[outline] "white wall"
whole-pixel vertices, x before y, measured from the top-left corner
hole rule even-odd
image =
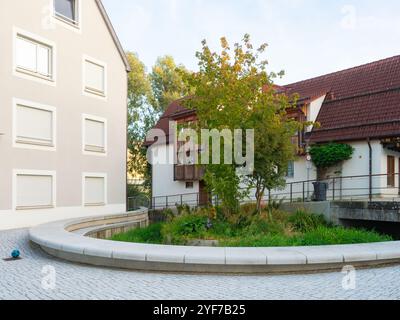
[[[325,99],[326,95],[324,95],[319,98],[311,102],[307,107],[307,121],[312,122],[316,122],[318,116],[322,107],[322,105]],[[309,126],[307,129],[308,132],[312,130],[313,126]]]
[[[369,193],[369,147],[367,141],[353,142],[348,144],[354,148],[354,153],[352,159],[344,162],[340,168],[336,176],[348,177],[353,176],[366,176],[342,179],[336,179],[334,187],[331,179],[328,192],[328,198],[333,199],[333,191],[335,188],[335,199],[339,200],[367,198]],[[317,176],[317,169],[311,164],[307,164],[306,157],[299,157],[295,163],[294,177],[286,180],[288,185],[284,190],[276,190],[271,193],[272,198],[290,200],[291,183],[292,185],[292,197],[293,201],[303,198],[303,191],[305,199],[311,199],[314,190],[312,182],[306,183],[302,181],[316,180]],[[194,190],[185,190],[185,182],[177,182],[173,181],[173,165],[157,165],[153,166],[153,197],[163,196],[157,200],[156,204],[161,205],[165,205],[166,201],[165,196],[169,195],[180,194],[195,193],[199,192],[199,186],[196,182]],[[387,155],[395,155],[396,173],[399,173],[399,161],[400,153],[394,152],[384,149],[379,140],[371,141],[372,153],[372,175],[387,174]],[[390,198],[397,197],[399,192],[399,178],[396,176],[396,188],[392,189],[387,189],[387,177],[373,177],[372,181],[374,198]],[[169,199],[169,205],[172,206],[180,201],[179,197]],[[184,202],[195,202],[196,198],[184,197]],[[254,190],[250,192],[249,201],[253,201],[255,192]],[[173,146],[168,146],[168,152],[173,153]]]
[[[65,218],[59,212],[72,212],[69,208],[81,208],[83,214],[87,211],[82,207],[82,172],[100,172],[108,175],[108,199],[109,207],[99,207],[88,211],[97,212],[111,209],[121,211],[126,201],[126,117],[127,81],[126,69],[104,20],[94,0],[80,1],[82,8],[81,16],[82,26],[81,30],[73,30],[64,23],[55,21],[51,16],[52,0],[19,0],[17,1],[0,1],[0,50],[1,54],[0,73],[0,133],[5,134],[0,137],[0,225],[16,222],[15,227],[22,227],[18,222],[23,218],[28,222],[35,218],[39,221],[55,218]],[[13,148],[13,98],[34,102],[55,107],[57,117],[56,134],[57,145],[56,150],[46,151],[29,148]],[[14,169],[55,171],[57,175],[57,208],[47,211],[33,210],[29,213],[13,212],[13,198],[12,175]],[[46,40],[46,43],[55,44],[55,83],[39,81],[33,77],[19,75],[13,68],[14,52],[14,28],[21,29]],[[85,155],[82,151],[82,113],[107,118],[108,130],[108,156]],[[83,78],[82,57],[87,54],[107,63],[107,98],[102,98],[83,94],[82,86]]]
[[[10,210],[1,212],[0,217],[0,230],[7,230],[33,227],[42,224],[60,220],[95,216],[107,214],[122,213],[126,211],[125,203],[120,205],[110,205],[99,207],[74,207],[50,209],[30,210],[22,210],[17,212]]]
[[[174,181],[174,167],[173,160],[174,148],[172,144],[165,147],[161,146],[156,146],[152,147],[153,153],[152,162],[155,163],[152,167],[153,174],[152,175],[152,196],[155,202],[154,204],[156,207],[165,206],[167,201],[166,196],[169,196],[168,201],[168,206],[175,206],[176,203],[180,203],[181,199],[180,195],[183,195],[183,202],[197,204],[197,195],[199,192],[199,182],[194,182],[194,186],[193,189],[186,189],[186,182]],[[159,164],[156,162],[162,163],[163,159],[167,160],[167,164]]]
[[[356,200],[361,198],[365,199],[369,194],[369,147],[367,141],[353,142],[348,144],[354,148],[354,153],[351,159],[344,162],[341,166],[341,172],[336,175],[345,177],[358,176],[367,176],[365,177],[358,177],[335,180],[335,187],[332,180],[329,181],[328,198],[332,199],[335,191],[335,199],[352,199]],[[303,198],[303,183],[296,183],[309,180],[316,180],[317,176],[317,171],[313,164],[307,175],[307,162],[305,157],[300,157],[295,163],[295,167],[294,178],[287,179],[288,186],[283,190],[274,190],[271,194],[273,198],[290,200],[290,184],[293,183],[292,188],[292,197],[293,201]],[[396,174],[400,172],[399,163],[400,153],[395,152],[384,149],[379,140],[371,140],[372,156],[372,175],[387,174],[387,156],[391,155],[395,157]],[[379,198],[389,198],[398,197],[399,189],[399,178],[395,177],[396,188],[387,189],[387,176],[378,176],[372,178],[372,185],[374,197]],[[314,189],[312,183],[304,183],[304,190],[306,199],[311,197]],[[251,192],[251,199],[254,199],[254,192]]]

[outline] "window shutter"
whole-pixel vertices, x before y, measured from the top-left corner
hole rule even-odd
[[[104,93],[105,91],[104,67],[89,61],[85,61],[86,75],[86,89],[94,91],[101,93]]]
[[[85,205],[100,205],[105,204],[105,178],[101,177],[85,177]]]
[[[44,207],[48,207],[53,206],[53,176],[27,175],[17,175],[17,184],[16,188],[17,196],[17,208]]]
[[[100,151],[104,152],[105,150],[105,126],[104,122],[92,120],[90,119],[85,119],[85,149],[89,150],[90,151]]]
[[[39,109],[31,107],[21,105],[17,105],[16,120],[16,135],[17,140],[26,140],[34,142],[40,142],[48,144],[54,143],[53,138],[53,115],[51,111]]]

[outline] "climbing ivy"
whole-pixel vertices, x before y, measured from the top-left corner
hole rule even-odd
[[[336,165],[343,161],[351,159],[354,152],[354,148],[347,144],[329,143],[330,144],[319,145],[315,145],[311,147],[309,152],[312,158],[314,165],[319,169],[326,169]]]

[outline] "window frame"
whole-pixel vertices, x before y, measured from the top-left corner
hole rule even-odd
[[[82,62],[82,86],[83,94],[87,96],[99,98],[105,100],[107,99],[108,87],[108,83],[107,79],[108,75],[107,70],[107,64],[104,62],[97,59],[91,57],[87,55],[83,55]],[[103,73],[103,77],[104,91],[102,92],[96,89],[88,87],[86,84],[86,78],[87,80],[86,71],[86,62],[88,62],[99,66],[103,68],[104,72]]]
[[[57,119],[56,108],[52,106],[45,105],[35,102],[21,99],[13,98],[13,111],[12,132],[13,146],[14,148],[31,149],[47,151],[56,151],[57,147]],[[21,106],[44,111],[51,112],[52,116],[52,121],[51,125],[52,129],[52,141],[48,144],[44,143],[40,143],[39,139],[32,138],[26,137],[18,137],[17,118],[17,114],[18,106]]]
[[[186,181],[185,184],[185,189],[188,190],[193,190],[194,188],[194,182],[192,181]]]
[[[30,80],[38,81],[38,82],[54,86],[56,85],[56,53],[57,51],[55,43],[47,39],[43,38],[39,36],[16,27],[13,27],[13,74],[18,77]],[[49,56],[49,76],[46,76],[34,70],[31,70],[18,65],[17,60],[17,42],[18,38],[20,38],[40,46],[50,49]]]
[[[294,179],[295,175],[295,161],[289,161],[288,164],[287,172],[285,177],[288,179]],[[290,164],[293,164],[292,169],[293,167],[292,174],[288,174],[291,172],[289,172],[289,168]]]
[[[13,176],[12,199],[12,206],[13,210],[17,211],[30,210],[49,209],[53,209],[57,207],[57,186],[56,171],[35,170],[15,169],[13,172]],[[41,177],[39,176],[48,177],[52,177],[52,201],[51,205],[37,206],[18,206],[17,201],[17,191],[18,193],[17,184],[18,176],[34,176]]]
[[[108,128],[107,119],[105,118],[100,117],[86,114],[82,114],[82,151],[84,155],[86,155],[107,156],[108,152]],[[94,149],[88,149],[86,143],[86,120],[97,122],[100,122],[104,124],[104,144],[103,151],[97,151]],[[95,147],[97,146],[92,146]]]
[[[103,207],[108,205],[108,193],[107,195],[108,189],[108,183],[107,174],[105,173],[97,173],[86,172],[82,173],[82,207]],[[86,203],[86,198],[85,200],[86,194],[86,178],[103,178],[104,180],[104,202],[102,203],[94,204],[90,204]]]
[[[74,0],[75,2],[75,10],[74,14],[76,18],[76,21],[71,19],[56,11],[56,0],[50,0],[51,2],[51,6],[53,9],[53,17],[56,21],[61,23],[63,25],[71,28],[76,31],[80,31],[81,27],[81,16],[82,18],[81,9],[81,2],[83,1],[78,0]]]

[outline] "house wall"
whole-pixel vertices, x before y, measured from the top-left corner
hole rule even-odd
[[[335,180],[335,187],[332,179],[330,182],[328,193],[328,198],[333,198],[333,191],[335,188],[335,199],[353,199],[364,198],[369,195],[369,155],[370,151],[367,141],[361,141],[348,143],[355,149],[352,158],[330,172],[330,177],[355,177],[351,178],[339,179]],[[387,172],[387,156],[391,155],[395,157],[395,172],[399,174],[399,161],[400,153],[387,150],[382,145],[379,140],[371,140],[372,156],[372,175],[385,175]],[[307,177],[307,164],[305,158],[303,157],[296,161],[295,166],[295,178],[286,180],[288,184],[293,183],[293,200],[302,198],[303,188],[302,183],[295,183],[301,181],[314,180],[317,178],[316,169],[313,165],[310,171],[309,180]],[[390,198],[397,197],[399,192],[399,177],[395,178],[396,188],[387,189],[387,176],[376,176],[372,178],[372,190],[375,197]],[[280,198],[284,197],[290,199],[290,185],[284,190],[274,191],[272,194]],[[305,183],[306,195],[307,199],[313,194],[313,187],[312,183]]]
[[[152,168],[152,190],[153,204],[156,208],[159,207],[163,208],[167,206],[175,206],[175,204],[181,202],[181,194],[182,196],[182,201],[185,203],[196,205],[197,201],[197,195],[199,192],[199,184],[196,180],[194,183],[193,189],[186,189],[186,183],[181,181],[174,181],[174,166],[173,161],[174,149],[173,145],[169,145],[165,146],[155,146],[151,147],[153,152],[151,156],[153,165]],[[168,203],[167,200],[167,195],[168,197]]]
[[[328,199],[332,199],[335,191],[335,200],[344,199],[342,200],[351,199],[355,200],[368,197],[369,193],[369,147],[367,141],[360,141],[348,143],[354,148],[354,153],[352,158],[330,172],[330,178],[339,177],[353,177],[355,178],[336,179],[333,186],[333,180],[329,180]],[[317,180],[317,171],[315,167],[312,163],[308,164],[305,157],[301,157],[295,163],[295,167],[294,178],[286,179],[287,185],[283,190],[274,190],[271,194],[272,198],[289,200],[291,195],[292,188],[292,200],[303,199],[303,189],[305,198],[310,200],[314,189],[312,182],[302,184],[302,181]],[[383,147],[379,140],[371,140],[372,156],[372,175],[385,175],[387,172],[387,156],[391,155],[395,157],[395,172],[399,174],[399,161],[400,153],[387,150]],[[395,178],[396,188],[387,188],[387,176],[376,176],[372,178],[372,190],[374,197],[381,198],[397,198],[399,194],[399,176]],[[252,190],[250,200],[255,200],[254,191]]]
[[[322,105],[325,99],[326,95],[324,95],[319,98],[312,101],[307,107],[307,121],[312,122],[316,122],[318,116],[322,107]],[[312,130],[313,126],[312,125],[307,128],[307,130],[308,132]]]
[[[18,1],[0,1],[0,50],[1,54],[0,73],[0,133],[4,134],[0,138],[0,227],[5,224],[18,227],[70,216],[100,214],[125,210],[126,179],[126,110],[127,82],[126,69],[110,33],[94,0],[80,1],[81,9],[81,30],[76,30],[52,17],[52,0],[20,0]],[[26,100],[55,107],[57,116],[56,133],[57,146],[55,151],[46,151],[13,147],[13,98]],[[18,28],[50,41],[56,45],[56,78],[53,86],[28,77],[23,78],[14,74],[13,57],[14,28]],[[14,169],[55,171],[56,175],[56,209],[15,211],[13,207],[13,173]],[[101,117],[107,120],[108,151],[106,156],[95,156],[82,153],[82,114],[86,114]],[[104,99],[83,93],[83,70],[82,63],[84,54],[106,63],[107,67],[107,97]],[[107,204],[101,207],[85,208],[82,204],[82,172],[107,174]]]

